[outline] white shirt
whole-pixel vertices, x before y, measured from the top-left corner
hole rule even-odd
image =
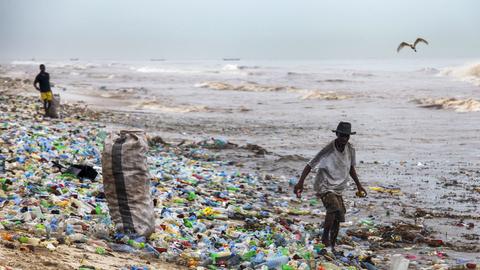
[[[351,144],[347,143],[343,152],[340,152],[335,146],[335,141],[332,141],[323,148],[313,159],[308,162],[312,169],[318,166],[318,171],[315,179],[314,188],[317,193],[318,194],[322,195],[328,192],[333,192],[341,195],[343,191],[347,186],[351,166],[355,166],[356,161],[355,156],[355,150]]]

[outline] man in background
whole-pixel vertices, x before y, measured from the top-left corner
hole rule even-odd
[[[45,112],[45,116],[48,116],[48,112],[50,108],[53,98],[53,96],[50,85],[50,78],[49,74],[45,70],[45,65],[41,63],[40,68],[40,72],[36,77],[33,84],[36,89],[41,92],[41,99],[43,102]],[[39,86],[36,85],[38,84]]]

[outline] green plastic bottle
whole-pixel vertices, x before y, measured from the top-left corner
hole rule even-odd
[[[292,266],[285,264],[281,266],[281,269],[284,270],[294,270],[294,268]]]
[[[188,194],[187,199],[188,201],[192,201],[196,199],[196,195],[194,191],[190,191]]]
[[[247,252],[242,256],[242,259],[245,261],[250,261],[252,257],[254,257],[256,255],[256,251],[255,250],[251,250]]]
[[[193,225],[191,221],[188,219],[186,218],[182,221],[184,222],[184,226],[189,227],[187,228],[192,228],[193,226]]]

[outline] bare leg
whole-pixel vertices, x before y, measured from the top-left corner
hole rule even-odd
[[[323,229],[322,242],[325,246],[329,246],[330,244],[330,237],[329,239],[330,232],[335,221],[335,213],[327,213],[325,217],[324,227]]]
[[[331,247],[332,251],[334,251],[334,249],[336,242],[337,237],[339,232],[340,224],[339,220],[338,219],[335,214],[335,221],[334,219],[333,225],[331,229],[330,235]]]

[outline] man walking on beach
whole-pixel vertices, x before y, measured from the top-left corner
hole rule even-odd
[[[49,75],[50,74],[45,71],[45,65],[41,64],[40,67],[40,72],[36,77],[33,84],[36,89],[41,92],[41,99],[43,102],[45,112],[45,116],[49,115],[48,114],[48,111],[50,108],[53,97],[52,91],[51,90],[50,83],[49,79],[50,79]],[[39,86],[36,85],[39,84]]]
[[[336,133],[337,138],[325,146],[313,159],[308,162],[303,171],[298,183],[294,186],[294,193],[300,198],[304,188],[304,180],[310,172],[312,168],[318,167],[318,172],[315,179],[314,188],[318,197],[321,199],[326,209],[326,215],[323,229],[322,242],[325,246],[331,246],[333,253],[341,222],[345,222],[345,215],[346,211],[342,197],[342,193],[347,185],[349,174],[354,181],[358,189],[357,196],[362,197],[366,196],[366,192],[360,183],[355,170],[355,150],[352,145],[348,143],[350,136],[357,132],[351,132],[351,124],[347,122],[340,122],[336,130],[331,130]]]

